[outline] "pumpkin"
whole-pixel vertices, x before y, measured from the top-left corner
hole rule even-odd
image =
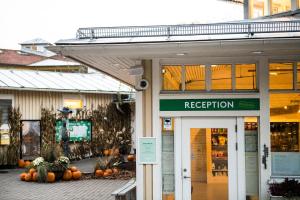
[[[32,181],[37,181],[37,174],[38,176],[37,172],[33,172],[32,177]]]
[[[105,171],[103,174],[103,177],[107,177],[111,175],[109,173]]]
[[[69,169],[73,172],[74,172],[78,171],[77,167],[73,166]]]
[[[48,172],[47,177],[47,182],[52,183],[55,181],[55,174],[52,172]]]
[[[27,167],[32,163],[30,161],[25,161],[25,167]]]
[[[134,161],[134,155],[128,155],[127,158],[128,161]]]
[[[118,174],[119,172],[120,171],[116,168],[113,168],[113,174]]]
[[[20,168],[24,168],[25,167],[25,163],[24,160],[20,159],[19,161],[18,159],[18,165]]]
[[[81,175],[81,172],[79,171],[74,171],[76,172],[72,172],[72,176],[74,180],[76,180],[80,179]]]
[[[25,177],[27,173],[21,173],[20,176],[20,180],[25,181]]]
[[[31,174],[30,173],[26,173],[25,178],[26,183],[27,182],[31,181]]]
[[[95,173],[96,177],[102,177],[104,173],[103,170],[96,170]]]
[[[107,150],[103,150],[105,151],[103,152],[105,156],[108,156],[109,154],[109,150],[105,149]]]
[[[32,167],[29,171],[30,175],[32,176],[34,172],[35,172],[37,171],[33,168]]]
[[[65,169],[63,176],[63,180],[67,181],[71,180],[72,176],[72,171],[67,169],[66,171]]]
[[[107,169],[104,171],[110,175],[113,173],[112,169]]]

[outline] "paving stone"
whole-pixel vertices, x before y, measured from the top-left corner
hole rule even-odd
[[[13,169],[8,172],[10,173],[0,174],[0,200],[115,200],[111,195],[113,191],[126,184],[129,181],[119,180],[104,180],[100,179],[84,180],[65,182],[46,183],[42,183],[24,182],[19,180],[19,174],[25,170],[22,169]]]

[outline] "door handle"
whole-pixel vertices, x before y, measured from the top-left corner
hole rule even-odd
[[[186,178],[190,178],[192,177],[184,176],[183,178],[188,179]]]

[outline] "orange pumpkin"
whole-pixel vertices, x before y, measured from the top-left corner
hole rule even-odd
[[[25,161],[25,167],[27,167],[32,163],[30,161]]]
[[[76,180],[80,179],[81,175],[81,172],[79,171],[74,171],[76,172],[72,172],[72,177],[75,181]]]
[[[107,169],[104,171],[110,175],[112,175],[113,172],[112,169]]]
[[[18,165],[20,168],[24,168],[25,167],[25,163],[24,160],[20,159],[19,161],[18,159]]]
[[[52,183],[55,181],[55,174],[52,172],[48,172],[47,177],[47,182]]]
[[[111,175],[109,173],[105,171],[103,174],[103,177],[107,177]]]
[[[103,170],[96,170],[95,173],[96,177],[102,177],[104,173]]]
[[[77,167],[73,166],[69,169],[73,172],[74,172],[78,171]]]
[[[21,173],[20,176],[20,180],[25,181],[25,177],[27,173]]]
[[[35,181],[33,182],[37,181],[37,174],[38,176],[37,172],[33,172],[32,177],[32,181]]]
[[[127,158],[128,161],[134,161],[134,155],[128,155]]]
[[[113,174],[118,174],[119,172],[120,171],[116,168],[113,168]]]
[[[31,181],[31,174],[29,173],[28,172],[25,176],[25,181],[27,182]]]
[[[37,171],[33,168],[32,167],[29,171],[29,172],[31,175],[32,176],[34,172],[35,172]]]
[[[69,169],[65,170],[64,174],[63,175],[63,180],[67,181],[71,180],[72,176],[72,174],[71,170],[67,170]]]
[[[110,150],[105,149],[107,150],[103,150],[105,151],[103,152],[105,156],[108,156],[110,152],[108,151]]]

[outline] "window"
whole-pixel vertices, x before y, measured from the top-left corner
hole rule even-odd
[[[174,200],[175,198],[175,171],[174,167],[175,163],[174,144],[174,119],[172,118],[162,118],[162,149],[162,200]]]
[[[182,82],[181,78],[182,72],[182,67],[180,66],[163,66],[161,72],[163,81],[162,88],[164,90],[181,90],[182,88],[181,89]]]
[[[271,14],[275,14],[288,11],[291,10],[291,0],[271,0]]]
[[[0,114],[1,119],[0,120],[0,124],[8,124],[8,119],[9,109],[11,108],[12,104],[12,100],[10,99],[0,99],[0,112],[1,116]]]
[[[161,67],[162,87],[162,91],[201,91],[203,92],[213,90],[211,91],[215,91],[250,90],[257,90],[257,81],[256,64],[237,64],[233,65],[229,64],[203,65],[204,64],[192,65],[165,65]]]
[[[250,90],[257,89],[256,82],[256,65],[254,64],[237,64],[235,67],[236,89],[239,90]]]
[[[205,65],[195,65],[191,66],[185,66],[185,89],[188,90],[203,90],[206,88],[205,75]]]
[[[269,85],[270,89],[293,89],[293,63],[271,63],[269,66],[269,79],[270,83]]]
[[[232,80],[231,73],[231,65],[211,65],[211,89],[214,90],[228,90],[232,89],[231,78]]]
[[[300,93],[277,93],[275,94],[270,94],[270,117],[271,121],[270,128],[271,135],[272,169],[272,176],[300,176],[300,167],[299,163],[300,159],[300,144],[299,140],[300,134],[299,128],[300,118]]]
[[[250,10],[250,18],[255,18],[260,17],[265,15],[265,10],[266,0],[250,0],[249,4]]]

